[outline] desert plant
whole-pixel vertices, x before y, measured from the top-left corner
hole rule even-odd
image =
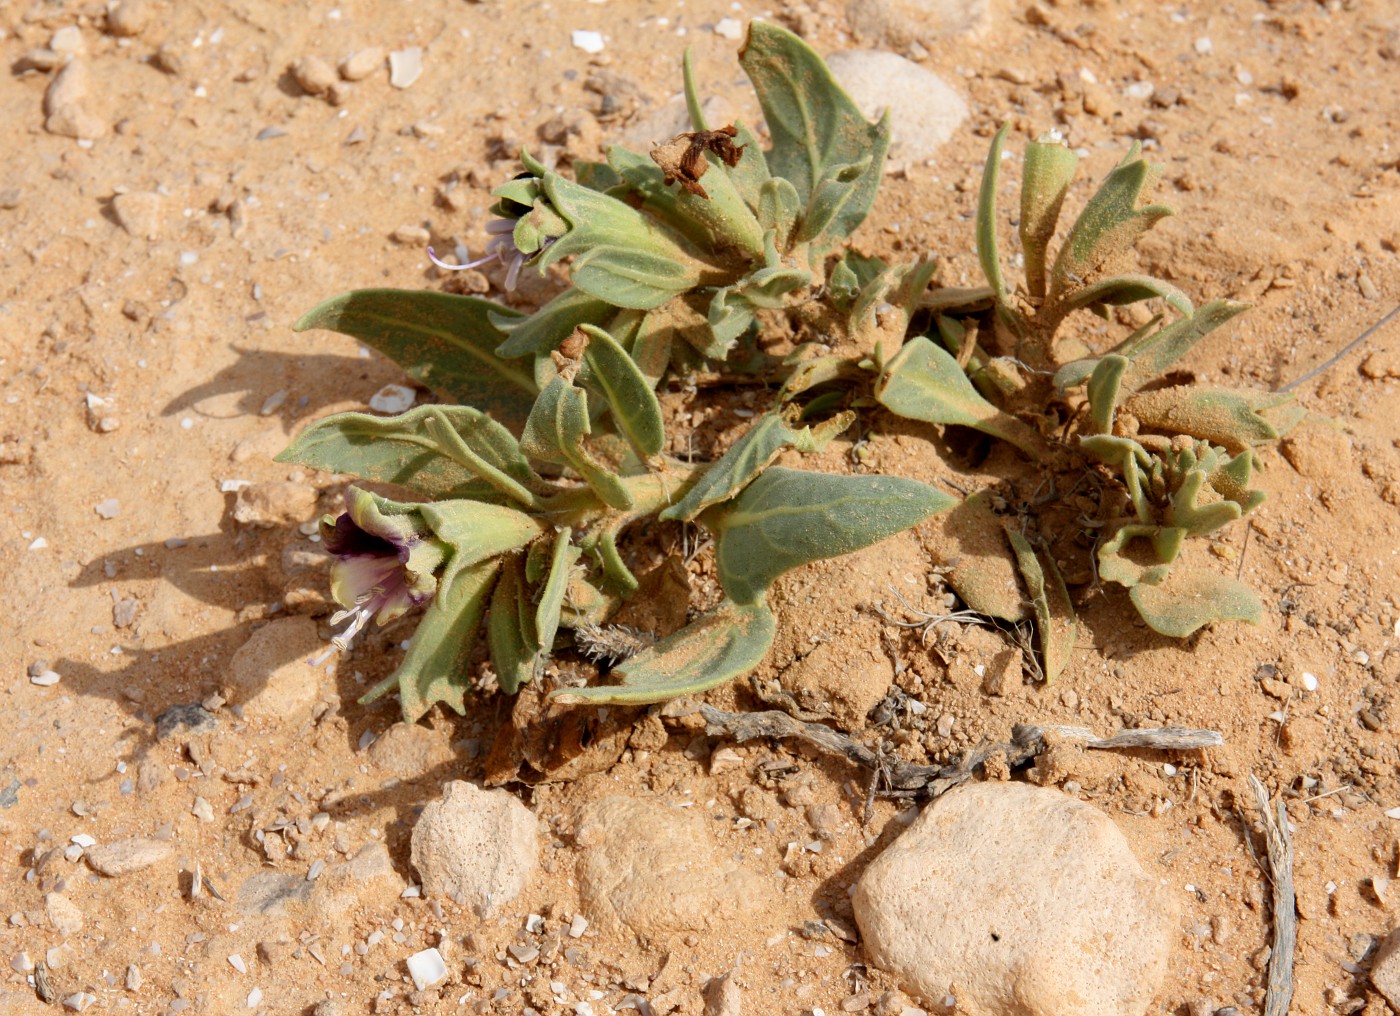
[[[424,611],[402,665],[365,699],[398,689],[406,717],[415,718],[439,700],[462,712],[478,633],[483,629],[500,688],[511,693],[538,674],[562,630],[604,622],[638,584],[617,548],[623,529],[649,519],[697,520],[714,534],[716,571],[726,597],[717,607],[616,667],[613,684],[555,691],[558,700],[643,703],[707,688],[757,666],[773,641],[775,620],[764,596],[777,576],[806,562],[859,549],[952,506],[954,498],[908,478],[810,473],[771,465],[782,449],[818,450],[855,419],[852,411],[798,403],[796,388],[713,464],[671,457],[655,387],[664,376],[727,360],[750,372],[790,372],[755,346],[760,314],[803,304],[824,279],[830,252],[866,217],[889,142],[887,123],[867,123],[813,52],[788,32],[755,23],[740,60],[759,96],[774,142],[766,153],[742,124],[711,131],[702,120],[688,61],[685,86],[696,130],[646,157],[614,146],[606,164],[577,165],[572,181],[523,154],[526,173],[497,189],[491,254],[517,272],[567,262],[570,287],[528,317],[486,300],[434,292],[375,290],[347,293],[314,309],[296,327],[339,329],[383,351],[450,404],[422,406],[390,419],[345,412],[304,429],[281,458],[410,489],[426,502],[395,501],[352,486],[345,514],[323,520],[323,540],[334,557],[332,590],[350,627],[335,642],[342,649],[372,617],[383,623],[418,605]]]
[[[862,548],[956,505],[954,497],[905,478],[808,472],[773,465],[783,450],[817,451],[877,405],[913,420],[969,427],[1019,450],[1039,472],[1076,471],[1122,493],[1106,499],[1097,559],[1100,577],[1127,586],[1140,613],[1157,630],[1181,636],[1214,619],[1254,617],[1258,602],[1234,580],[1170,573],[1183,538],[1210,532],[1255,506],[1250,446],[1274,438],[1294,410],[1275,398],[1152,383],[1201,337],[1243,308],[1219,302],[1197,309],[1173,286],[1119,270],[1133,244],[1166,210],[1136,203],[1154,170],[1132,151],[1091,199],[1052,261],[1047,250],[1077,159],[1052,138],[1029,146],[1020,226],[1027,276],[1024,290],[1009,290],[997,255],[995,197],[1004,129],[993,142],[978,212],[979,253],[989,286],[974,290],[933,287],[933,260],[895,266],[841,248],[872,206],[890,136],[887,121],[867,122],[812,50],[790,33],[755,21],[739,58],[757,94],[773,145],[767,151],[742,122],[713,128],[704,121],[688,58],[684,86],[694,129],[644,156],[613,146],[605,163],[575,163],[573,180],[522,153],[525,172],[497,189],[486,259],[505,263],[510,287],[521,271],[565,268],[568,287],[529,316],[485,300],[430,291],[360,290],[311,310],[296,327],[337,329],[379,349],[444,401],[389,418],[347,412],[308,426],[280,458],[410,489],[416,501],[395,500],[352,486],[345,513],[321,523],[346,631],[334,641],[341,649],[371,618],[383,623],[419,606],[424,611],[402,665],[364,699],[397,689],[410,720],[440,701],[462,712],[481,631],[500,687],[510,693],[537,676],[569,629],[591,641],[638,585],[618,548],[624,529],[654,520],[700,523],[714,535],[715,569],[725,597],[715,608],[620,663],[609,684],[554,690],[556,702],[645,703],[709,688],[757,666],[775,637],[767,593],[778,576],[805,563]],[[735,377],[769,385],[773,401],[713,463],[673,455],[656,389],[675,380],[697,400],[711,382]],[[1004,551],[1026,586],[1010,613],[1034,615],[1046,678],[1059,674],[1073,645],[1074,608],[1055,562],[1032,534],[1007,526]],[[1094,355],[1060,333],[1070,312],[1158,298],[1182,315],[1173,325],[1144,327],[1110,352]],[[1001,527],[986,490],[966,500],[949,523]],[[954,583],[972,610],[1007,618],[1009,611]]]
[[[1068,440],[1060,450],[1079,450],[1113,474],[1119,496],[1104,503],[1119,509],[1098,520],[1097,575],[1129,589],[1132,602],[1151,629],[1180,638],[1215,620],[1258,621],[1262,608],[1256,594],[1234,579],[1201,569],[1173,571],[1185,539],[1214,532],[1260,505],[1265,495],[1248,487],[1257,462],[1253,448],[1276,440],[1303,416],[1291,396],[1172,383],[1167,374],[1200,339],[1248,308],[1222,299],[1196,308],[1181,291],[1163,280],[1129,270],[1133,247],[1171,209],[1139,200],[1161,172],[1134,145],[1086,203],[1052,258],[1050,245],[1079,158],[1054,134],[1029,143],[1023,165],[1018,230],[1025,268],[1024,286],[1014,291],[1007,284],[998,247],[996,202],[1005,127],[992,142],[979,195],[977,230],[979,260],[989,287],[976,293],[930,291],[921,302],[940,311],[932,336],[910,339],[883,367],[876,395],[890,410],[929,422],[965,425],[1016,445],[1048,467],[1075,472],[1089,467],[1080,459],[1056,466],[1041,432],[1027,428],[1019,416],[1035,414]],[[1160,312],[1108,352],[1090,355],[1078,337],[1064,327],[1072,312],[1086,310],[1108,317],[1110,307],[1159,300],[1177,319],[1166,325]],[[1014,536],[1010,550],[1036,605],[1049,678],[1067,654],[1046,645],[1052,593],[1060,617],[1073,619],[1053,562]],[[979,297],[991,300],[995,318],[975,334],[992,336],[981,351],[965,323],[945,310]],[[1003,613],[969,589],[960,591],[975,610]],[[1041,597],[1042,571],[1049,573],[1051,592]]]

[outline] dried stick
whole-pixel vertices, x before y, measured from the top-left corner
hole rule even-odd
[[[1272,888],[1273,931],[1270,956],[1268,985],[1265,1002],[1265,1016],[1287,1016],[1294,992],[1293,971],[1296,942],[1296,903],[1293,879],[1293,853],[1285,807],[1280,799],[1271,810],[1268,793],[1258,779],[1250,774],[1249,783],[1264,826],[1270,877]]]
[[[1003,752],[1010,766],[1018,766],[1045,749],[1044,734],[1050,732],[1085,741],[1089,748],[1114,749],[1143,747],[1159,749],[1190,750],[1223,745],[1223,739],[1217,731],[1164,728],[1123,731],[1103,740],[1084,728],[1016,725],[1009,743],[981,746],[966,753],[957,764],[942,766],[895,762],[824,724],[798,721],[784,712],[731,713],[703,704],[698,708],[706,723],[706,733],[711,736],[728,736],[739,742],[765,737],[802,739],[828,753],[841,755],[858,765],[876,771],[873,786],[884,785],[877,793],[883,796],[911,796],[912,791],[932,798],[971,778],[992,753]]]

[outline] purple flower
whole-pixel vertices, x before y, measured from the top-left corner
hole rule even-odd
[[[320,524],[323,545],[336,559],[331,568],[332,597],[344,608],[330,618],[332,626],[350,620],[349,626],[331,640],[333,646],[311,662],[320,664],[336,649],[344,651],[372,617],[381,626],[430,600],[438,588],[435,573],[446,559],[447,549],[422,522],[415,505],[395,503],[353,486],[346,490],[347,511],[338,517],[324,516]]]
[[[521,268],[570,229],[568,223],[555,212],[542,190],[540,177],[528,170],[493,192],[499,200],[491,207],[497,216],[486,223],[485,230],[491,237],[481,258],[457,266],[440,260],[430,246],[428,253],[430,260],[441,269],[455,271],[476,268],[495,260],[508,267],[504,284],[506,291],[514,290]]]

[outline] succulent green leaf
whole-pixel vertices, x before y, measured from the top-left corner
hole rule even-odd
[[[630,594],[639,589],[639,581],[622,559],[616,543],[618,532],[614,527],[603,531],[599,536],[596,546],[605,576],[625,593]]]
[[[572,163],[575,180],[580,184],[594,191],[605,192],[622,184],[622,178],[605,162],[577,160]]]
[[[533,679],[539,655],[539,640],[535,627],[535,613],[523,575],[523,561],[517,556],[504,562],[501,574],[492,594],[487,622],[487,633],[492,665],[502,691],[514,695],[521,686]]]
[[[881,342],[881,338],[891,338],[893,347],[897,349],[936,271],[936,262],[926,256],[912,264],[892,266],[881,271],[862,289],[849,314],[849,330],[859,345],[867,349]]]
[[[1229,620],[1258,624],[1263,621],[1263,606],[1256,594],[1240,581],[1205,570],[1178,568],[1157,584],[1139,584],[1130,590],[1130,598],[1150,628],[1168,637],[1185,638],[1206,624]]]
[[[617,685],[559,689],[549,695],[556,704],[641,705],[699,693],[722,684],[757,667],[770,649],[776,632],[776,618],[764,603],[737,604],[726,599],[719,606],[680,630],[634,656],[612,672],[619,681]]]
[[[807,218],[824,184],[831,183],[849,191],[842,197],[828,189],[821,197],[821,207],[834,209],[819,235],[809,230],[815,250],[824,250],[852,233],[869,212],[879,184],[890,137],[888,113],[876,124],[869,123],[837,83],[819,55],[792,33],[760,21],[753,21],[739,60],[755,89],[774,144],[766,158],[771,175],[789,180],[795,187]]]
[[[1077,169],[1078,155],[1056,136],[1043,137],[1028,144],[1024,161],[1021,189],[1021,216],[1019,231],[1025,262],[1025,274],[1029,295],[1038,300],[1046,295],[1047,248],[1054,232],[1066,193]]]
[[[695,79],[692,48],[688,46],[684,50],[682,63],[684,95],[692,131],[701,132],[709,129],[703,110],[701,101]]]
[[[612,196],[598,193],[549,171],[540,182],[552,208],[567,222],[569,229],[542,250],[533,262],[542,273],[549,265],[574,255],[570,271],[573,284],[588,294],[620,308],[650,309],[701,283],[702,266],[664,230],[640,212]]]
[[[548,573],[537,606],[535,616],[535,628],[541,653],[547,654],[551,652],[568,590],[573,567],[582,554],[582,550],[571,542],[572,532],[569,527],[564,527],[558,533],[555,540]]]
[[[492,321],[512,317],[514,311],[478,298],[422,290],[367,289],[348,292],[322,303],[296,322],[295,331],[323,328],[347,334],[382,352],[401,366],[410,377],[430,388],[446,401],[469,404],[510,425],[524,421],[537,389],[529,372],[494,355],[500,336]]]
[[[1203,305],[1187,318],[1183,318],[1140,340],[1129,348],[1116,350],[1129,358],[1132,364],[1125,383],[1135,389],[1163,374],[1205,336],[1247,309],[1249,305],[1235,301],[1217,300]]]
[[[801,209],[800,199],[797,191],[791,182],[782,178],[769,178],[759,190],[757,217],[761,227],[767,233],[772,231],[775,247],[783,252],[789,249]]]
[[[482,472],[455,461],[434,435],[429,420],[438,415],[444,416],[460,439],[491,468],[524,487],[538,481],[510,432],[481,412],[466,406],[419,406],[401,415],[386,418],[363,413],[341,413],[310,424],[276,459],[282,462],[295,462],[332,472],[349,474],[368,480],[397,484],[434,498],[466,497],[478,500],[500,500],[502,495],[497,488],[481,479]]]
[[[994,135],[984,167],[979,193],[976,220],[976,238],[979,261],[984,275],[994,292],[998,305],[1004,306],[1007,302],[1008,291],[1000,258],[997,234],[997,200],[1002,152],[1010,127],[1009,123],[1002,126]]]
[[[495,350],[495,356],[509,358],[531,355],[543,355],[555,349],[582,324],[604,325],[616,312],[615,306],[575,288],[570,288],[558,295],[528,317],[492,315],[492,323],[508,337]]]
[[[1092,425],[1096,433],[1103,434],[1111,431],[1123,377],[1129,364],[1126,358],[1112,353],[1101,359],[1090,378],[1087,389]]]
[[[730,177],[748,205],[757,213],[760,208],[760,195],[764,186],[772,177],[762,151],[761,144],[753,133],[742,121],[736,120],[734,124],[737,131],[734,143],[744,147],[738,165],[729,170]]]
[[[828,281],[828,290],[833,303],[838,311],[848,313],[863,290],[887,268],[885,262],[877,257],[867,257],[849,249],[833,268]]]
[[[1034,610],[1042,660],[1042,670],[1047,684],[1053,683],[1069,663],[1075,646],[1077,629],[1073,606],[1059,570],[1049,555],[1038,554],[1027,539],[1017,531],[1008,528],[1006,532]]]
[[[417,507],[422,518],[439,538],[453,547],[452,560],[458,567],[466,567],[520,549],[536,539],[545,529],[544,524],[535,517],[509,507],[459,499],[422,504]]]
[[[1184,529],[1191,536],[1205,535],[1241,517],[1243,507],[1230,499],[1200,503],[1200,495],[1206,485],[1207,475],[1203,469],[1192,469],[1185,473],[1178,488],[1173,492],[1166,514],[1167,525]]]
[[[699,343],[693,335],[690,340],[704,356],[713,360],[723,360],[737,340],[755,324],[755,307],[735,286],[717,288],[710,302],[708,317],[708,341]]]
[[[1263,413],[1294,402],[1291,395],[1210,387],[1180,386],[1136,394],[1123,405],[1146,428],[1187,435],[1222,446],[1233,453],[1240,453],[1253,446],[1276,440],[1281,435]]]
[[[1150,276],[1138,274],[1124,274],[1113,276],[1075,290],[1064,302],[1063,307],[1068,311],[1104,305],[1119,306],[1155,298],[1161,298],[1182,315],[1189,317],[1194,311],[1191,301],[1183,292],[1162,280]]]
[[[642,199],[642,208],[701,249],[717,254],[724,260],[737,251],[744,260],[755,261],[763,258],[763,229],[735,179],[738,167],[731,169],[706,152],[707,169],[701,181],[707,196],[693,195],[678,187],[666,184],[664,171],[652,160],[617,145],[609,149],[609,162],[625,182]],[[741,153],[740,166],[746,161],[761,162],[763,157],[756,148]]]
[[[659,516],[662,520],[691,521],[709,506],[728,500],[750,483],[786,448],[791,447],[804,452],[817,452],[855,420],[854,413],[840,414],[819,425],[797,428],[795,409],[763,413],[720,458],[710,466],[683,499],[661,512]]]
[[[1004,518],[996,511],[997,499],[991,489],[983,488],[964,499],[920,536],[930,557],[945,572],[948,583],[972,611],[1015,623],[1028,619],[1031,613],[1017,579],[1018,570],[1006,536]]]
[[[1035,460],[1046,454],[1046,442],[1035,429],[998,409],[981,396],[950,354],[925,337],[917,337],[906,343],[890,361],[876,386],[875,397],[897,415],[932,423],[968,426],[1010,443]]]
[[[716,534],[716,561],[721,584],[731,600],[742,605],[757,602],[780,575],[803,564],[861,549],[952,507],[956,499],[917,481],[891,476],[843,476],[769,467],[730,503],[706,518]]]
[[[525,454],[538,459],[569,465],[578,472],[603,501],[611,507],[624,510],[632,507],[633,500],[620,478],[596,461],[584,446],[582,439],[591,432],[586,394],[561,376],[556,376],[539,395],[523,430],[520,445]]]
[[[1118,470],[1123,479],[1139,521],[1145,525],[1152,523],[1154,518],[1149,492],[1144,485],[1144,479],[1153,462],[1148,452],[1137,442],[1129,438],[1104,434],[1083,436],[1080,440],[1081,447],[1104,463]]]
[[[1164,205],[1138,206],[1140,195],[1160,175],[1160,167],[1140,158],[1140,145],[1135,142],[1126,157],[1107,177],[1080,214],[1059,251],[1052,268],[1048,297],[1055,303],[1066,301],[1088,282],[1114,270],[1129,249],[1162,218],[1173,213]]]
[[[488,601],[500,567],[500,561],[488,559],[468,566],[451,560],[440,582],[438,592],[419,621],[408,650],[396,673],[404,722],[415,722],[436,703],[441,702],[459,714],[465,714],[465,695],[471,684],[471,661]]]
[[[672,344],[675,338],[675,323],[665,314],[665,307],[647,313],[640,324],[628,350],[630,356],[650,387],[654,389],[664,376],[671,358]]]
[[[659,403],[652,387],[635,362],[608,332],[591,325],[581,327],[590,340],[585,353],[586,360],[592,371],[594,381],[602,390],[618,428],[639,455],[646,457],[658,455],[665,446],[664,424]]]
[[[1159,526],[1140,524],[1130,524],[1119,527],[1098,549],[1098,572],[1101,580],[1109,581],[1131,588],[1143,583],[1152,584],[1161,582],[1170,572],[1171,563],[1162,561],[1158,547],[1179,546],[1185,534],[1164,537]],[[1151,548],[1151,555],[1145,554],[1139,541],[1145,541]]]

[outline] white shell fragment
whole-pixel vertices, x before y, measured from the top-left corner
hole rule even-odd
[[[39,674],[33,675],[29,679],[31,684],[43,687],[49,687],[57,684],[61,679],[60,675],[56,672],[52,670],[47,670]]]
[[[572,32],[571,39],[573,46],[587,53],[594,54],[601,52],[604,48],[605,43],[602,34],[596,31],[578,30]]]
[[[391,74],[390,82],[393,87],[405,89],[414,84],[421,76],[423,64],[423,48],[415,46],[389,53],[389,59]]]
[[[369,401],[369,406],[377,412],[392,414],[397,414],[405,411],[412,407],[416,397],[415,391],[408,387],[396,384],[388,384],[383,387],[372,396]]]
[[[445,962],[438,949],[429,948],[408,957],[406,962],[409,973],[418,991],[424,990],[441,982],[447,976]]]

